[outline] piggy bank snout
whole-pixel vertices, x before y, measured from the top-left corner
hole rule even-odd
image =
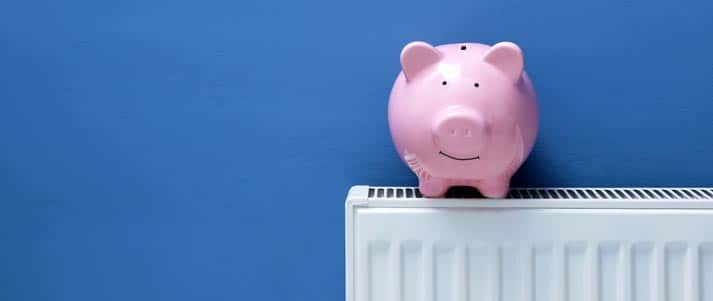
[[[481,115],[474,111],[467,109],[452,109],[439,113],[434,121],[433,128],[434,141],[441,151],[451,156],[462,158],[476,157],[483,146],[487,134],[485,123]]]

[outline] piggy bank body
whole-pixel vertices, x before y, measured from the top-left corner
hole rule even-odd
[[[523,69],[524,61],[521,49],[513,43],[503,42],[491,46],[475,43],[448,44],[435,47],[423,42],[412,42],[405,47],[401,54],[402,71],[394,83],[389,100],[388,117],[392,138],[399,155],[419,179],[419,189],[423,195],[433,197],[443,196],[451,186],[469,186],[477,188],[485,197],[502,197],[507,194],[511,177],[522,164],[532,149],[538,129],[539,119],[536,95],[532,83]]]

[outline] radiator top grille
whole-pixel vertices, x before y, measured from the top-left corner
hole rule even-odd
[[[511,188],[509,192],[505,198],[510,199],[594,199],[603,200],[626,199],[652,200],[653,199],[698,199],[713,200],[713,188]],[[411,199],[423,197],[418,188],[412,187],[370,187],[368,191],[368,199]],[[446,194],[446,198],[484,198],[475,189],[464,187],[454,187]]]

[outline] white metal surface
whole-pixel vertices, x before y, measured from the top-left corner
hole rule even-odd
[[[468,199],[423,199],[415,188],[354,186],[349,193],[346,206],[346,301],[511,301],[605,301],[642,300],[661,301],[713,301],[713,188],[639,188],[617,189],[556,188],[546,189],[512,189],[507,199],[497,200]]]

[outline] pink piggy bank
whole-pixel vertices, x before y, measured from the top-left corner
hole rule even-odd
[[[477,188],[485,197],[503,197],[507,194],[511,177],[522,164],[531,151],[538,131],[539,117],[536,95],[531,81],[523,70],[524,62],[522,51],[515,43],[503,42],[491,46],[475,43],[447,44],[435,47],[423,42],[412,42],[405,46],[401,53],[402,71],[397,78],[391,91],[388,108],[389,125],[394,144],[400,156],[419,179],[419,189],[423,195],[431,197],[443,196],[451,186],[469,186]]]

